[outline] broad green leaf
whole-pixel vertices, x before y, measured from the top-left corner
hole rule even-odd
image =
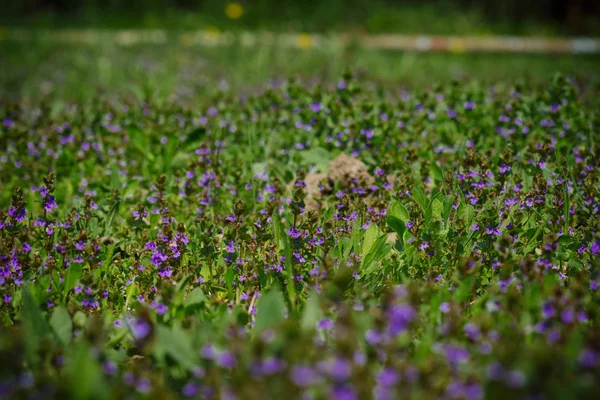
[[[442,216],[443,206],[442,202],[437,198],[434,198],[431,205],[431,209],[432,217],[436,220],[442,220]]]
[[[69,362],[66,368],[70,383],[69,388],[74,399],[106,399],[108,396],[101,368],[98,362],[94,358],[90,349],[85,341],[80,341],[76,347],[74,347],[70,353]]]
[[[315,172],[325,172],[328,170],[329,164],[331,160],[331,154],[325,149],[321,147],[318,147],[303,151],[300,153],[303,161],[309,165],[315,165]]]
[[[394,216],[386,216],[386,221],[389,227],[393,229],[398,235],[399,238],[402,238],[406,229],[406,227],[403,221],[398,218]]]
[[[184,302],[184,307],[191,307],[197,305],[202,304],[206,302],[206,297],[204,293],[201,288],[194,288],[187,297]]]
[[[78,279],[80,279],[82,271],[82,264],[75,263],[70,265],[67,273],[67,277],[65,283],[65,294],[69,293],[75,286]]]
[[[366,256],[362,261],[362,267],[365,268],[370,267],[371,263],[376,262],[382,259],[385,254],[391,250],[391,246],[387,246],[387,235],[382,235],[377,238],[369,251]]]
[[[283,227],[276,209],[272,216],[275,238],[278,243],[280,251],[283,254],[285,259],[286,271],[288,277],[287,282],[287,291],[289,302],[293,311],[295,307],[297,295],[295,289],[293,277],[293,270],[292,249],[290,241],[290,238],[287,233],[283,231]]]
[[[409,213],[406,208],[403,204],[396,200],[393,200],[390,205],[388,209],[387,215],[390,216],[395,217],[405,222],[410,221],[410,217]]]
[[[252,164],[252,172],[255,174],[261,174],[267,171],[267,163],[265,162],[258,162],[260,163],[256,163]]]
[[[225,282],[230,291],[232,290],[232,285],[234,278],[234,272],[233,268],[228,268],[225,274]]]
[[[191,369],[195,367],[198,361],[196,356],[197,352],[193,349],[191,337],[184,331],[180,328],[176,327],[172,328],[162,325],[157,325],[157,345],[155,351],[159,353],[163,353],[169,356],[186,369]]]
[[[379,229],[376,224],[372,223],[367,229],[363,240],[362,255],[362,259],[364,260],[374,244],[376,240],[379,235]]]
[[[285,320],[285,313],[286,307],[285,302],[280,292],[277,288],[271,288],[260,297],[257,306],[257,310],[254,327],[255,330],[258,334],[266,329],[274,327]]]
[[[51,327],[59,341],[63,346],[67,346],[71,340],[72,334],[73,324],[70,316],[68,312],[65,308],[61,306],[57,306],[54,310],[49,322]]]
[[[443,182],[444,178],[442,169],[435,163],[431,163],[431,173],[434,180],[438,182]]]
[[[454,296],[459,303],[464,301],[468,299],[475,281],[473,276],[469,276],[464,278],[462,282],[459,286],[455,291]]]
[[[153,162],[155,158],[151,151],[149,149],[149,139],[148,135],[136,127],[130,127],[128,130],[128,135],[131,145],[144,155],[144,156],[149,162]]]
[[[419,186],[418,186],[413,189],[412,194],[413,199],[420,205],[424,213],[426,211],[427,207],[427,197],[423,189]]]
[[[473,220],[474,216],[474,207],[468,204],[462,203],[459,208],[458,212],[459,216],[464,222],[467,226],[470,226]]]
[[[314,291],[309,297],[305,305],[300,325],[303,330],[311,330],[315,329],[317,322],[323,318],[323,313],[321,309],[318,294]]]
[[[40,341],[51,331],[44,316],[38,306],[30,291],[29,285],[23,286],[22,294],[23,298],[22,313],[21,321],[22,321],[27,357],[31,363],[37,359],[37,351]]]

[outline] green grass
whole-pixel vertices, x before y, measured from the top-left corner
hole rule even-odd
[[[268,82],[285,80],[290,77],[299,77],[310,83],[331,83],[348,67],[362,77],[389,88],[428,88],[457,79],[475,80],[487,84],[502,82],[532,84],[544,82],[557,72],[572,76],[582,83],[584,91],[593,100],[599,84],[600,56],[561,56],[551,55],[419,53],[365,50],[360,48],[329,48],[308,50],[287,49],[274,46],[247,48],[236,45],[218,48],[200,47],[183,47],[176,43],[122,47],[107,42],[98,46],[49,44],[40,41],[31,43],[0,42],[0,52],[4,59],[0,66],[0,96],[34,101],[48,96],[65,100],[84,100],[102,91],[133,95],[139,98],[152,95],[156,99],[176,98],[186,102],[209,95],[218,90],[251,93]]]

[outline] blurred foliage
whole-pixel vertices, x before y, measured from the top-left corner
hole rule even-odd
[[[394,52],[385,52],[358,48],[326,47],[300,51],[276,46],[244,47],[237,44],[227,47],[184,47],[175,43],[122,47],[109,43],[98,46],[51,44],[40,41],[29,44],[25,52],[21,43],[0,43],[0,52],[6,62],[0,63],[0,98],[21,98],[34,100],[45,97],[56,97],[68,100],[81,100],[100,93],[131,94],[139,98],[150,96],[163,100],[167,98],[190,102],[201,97],[206,97],[218,90],[251,93],[270,82],[275,84],[293,76],[309,83],[330,83],[349,66],[360,76],[388,87],[424,88],[455,79],[473,79],[486,84],[519,82],[542,83],[558,71],[569,75],[581,84],[582,95],[592,101],[598,101],[600,57],[589,56],[515,55]]]
[[[216,0],[150,0],[134,1],[112,0],[22,0],[8,3],[0,20],[5,25],[26,23],[35,26],[62,27],[66,26],[123,28],[130,27],[184,29],[196,29],[209,26],[215,26],[224,29],[266,29],[308,31],[323,31],[340,30],[349,31],[427,33],[450,34],[462,33],[477,34],[532,34],[541,35],[564,34],[597,34],[600,29],[600,2],[593,0],[560,1],[554,0],[536,0],[525,2],[516,0],[494,1],[468,0],[370,0],[330,0],[326,1],[310,0],[301,1],[287,0],[250,0],[235,2],[227,2]]]

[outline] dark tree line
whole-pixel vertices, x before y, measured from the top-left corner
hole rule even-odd
[[[400,7],[404,4],[438,4],[466,8],[476,8],[481,10],[490,18],[500,18],[518,23],[519,22],[533,19],[550,21],[571,26],[575,26],[583,19],[591,15],[600,18],[600,0],[346,0],[236,0],[242,3],[259,9],[274,16],[282,12],[289,16],[288,10],[301,10],[302,16],[311,9],[322,8],[322,3],[332,3],[328,9],[336,8],[343,8],[345,14],[354,10],[361,16],[364,11],[368,12],[369,7],[377,2]],[[166,7],[194,10],[213,10],[221,7],[228,0],[6,0],[8,4],[3,9],[14,16],[22,16],[42,11],[53,11],[59,13],[71,13],[86,9],[99,9],[134,13],[149,10],[159,10]]]

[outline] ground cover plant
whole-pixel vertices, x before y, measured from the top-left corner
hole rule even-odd
[[[600,388],[599,258],[600,257],[598,109],[582,99],[570,81],[560,76],[542,86],[486,86],[457,82],[433,89],[397,92],[380,90],[345,75],[336,85],[310,88],[293,82],[250,96],[221,95],[192,105],[130,97],[96,96],[83,103],[5,102],[0,109],[0,206],[0,394],[17,398],[315,398],[350,399],[440,398],[447,399],[592,397]]]

